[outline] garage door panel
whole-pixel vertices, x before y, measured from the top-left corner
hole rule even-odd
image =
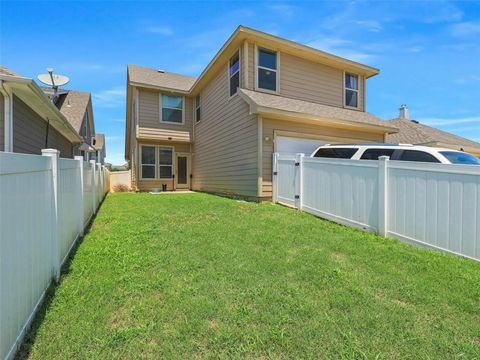
[[[328,143],[328,142],[316,139],[304,138],[297,137],[277,136],[275,139],[275,152],[284,155],[293,155],[298,153],[302,153],[306,155],[306,156],[310,156],[313,151],[320,146]]]

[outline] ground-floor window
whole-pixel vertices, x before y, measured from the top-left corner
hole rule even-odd
[[[146,179],[155,179],[156,175],[156,160],[155,162],[156,154],[156,150],[155,146],[142,146],[141,157],[141,178]]]
[[[173,147],[141,145],[141,179],[171,179],[173,176]]]

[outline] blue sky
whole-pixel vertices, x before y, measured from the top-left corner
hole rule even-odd
[[[245,25],[380,68],[381,74],[367,81],[367,110],[385,119],[396,117],[400,103],[409,104],[411,118],[480,142],[480,2],[388,2],[347,1],[303,2],[244,1],[240,2],[153,2],[129,1],[109,2],[78,1],[72,2],[19,2],[1,1],[0,6],[0,63],[25,76],[34,78],[48,67],[53,67],[56,73],[67,75],[72,79],[67,88],[92,92],[96,132],[104,132],[107,137],[107,161],[117,164],[123,163],[124,140],[126,65],[130,63],[194,76],[199,75],[208,62],[239,24]]]

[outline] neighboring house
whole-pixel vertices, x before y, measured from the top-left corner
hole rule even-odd
[[[104,135],[95,133],[95,126],[93,112],[92,102],[90,93],[73,90],[59,89],[55,98],[52,88],[42,87],[42,89],[45,93],[55,104],[60,111],[68,120],[72,126],[82,138],[83,141],[78,150],[79,154],[83,156],[85,160],[95,160],[103,164],[105,156]],[[98,138],[98,144],[95,143]]]
[[[141,191],[167,186],[167,190],[186,189],[240,195],[255,199],[269,199],[272,194],[272,155],[274,151],[282,153],[310,152],[319,145],[326,143],[384,142],[386,135],[397,131],[395,127],[365,111],[366,79],[380,73],[377,69],[259,31],[240,26],[222,47],[199,77],[195,78],[132,65],[128,65],[127,80],[126,145],[125,157],[131,161],[132,187]]]
[[[105,139],[105,135],[103,134],[97,134],[94,136],[93,143],[93,147],[95,150],[95,157],[96,161],[102,164],[105,164],[106,150]]]
[[[36,154],[41,154],[41,150],[47,148],[54,148],[60,150],[60,157],[71,158],[75,155],[82,140],[78,133],[72,126],[64,114],[60,112],[32,79],[24,77],[0,66],[0,151]]]
[[[391,124],[399,129],[398,133],[388,135],[386,141],[393,143],[404,143],[437,147],[451,148],[457,150],[461,150],[472,154],[480,158],[480,143],[431,127],[425,125],[416,120],[409,120],[408,109],[407,105],[402,105],[399,110],[400,110],[399,117],[390,121]]]

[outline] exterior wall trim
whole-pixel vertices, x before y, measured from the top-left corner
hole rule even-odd
[[[257,159],[258,173],[258,182],[257,186],[258,190],[258,197],[261,197],[263,194],[263,139],[263,120],[261,116],[259,114],[258,119],[258,155]]]

